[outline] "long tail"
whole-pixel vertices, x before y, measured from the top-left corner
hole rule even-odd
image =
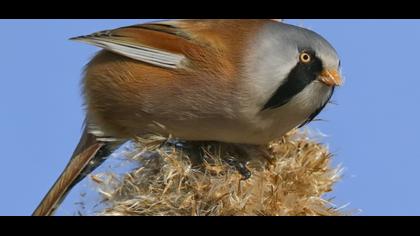
[[[119,145],[111,144],[108,142],[98,141],[95,136],[87,132],[87,128],[85,128],[82,136],[67,166],[38,206],[32,214],[34,216],[48,216],[53,214],[70,190],[81,180],[100,165],[111,152],[116,149]]]

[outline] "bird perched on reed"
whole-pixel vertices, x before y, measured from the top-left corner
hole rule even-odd
[[[128,140],[152,133],[170,135],[189,142],[213,141],[233,144],[256,145],[264,144],[283,135],[294,128],[308,123],[322,110],[332,96],[335,87],[341,84],[339,69],[340,65],[339,57],[333,47],[321,36],[310,30],[271,20],[172,20],[129,26],[71,39],[104,48],[87,65],[83,81],[83,91],[86,107],[86,125],[79,143],[67,167],[32,215],[51,215],[72,187],[101,163],[114,150]]]

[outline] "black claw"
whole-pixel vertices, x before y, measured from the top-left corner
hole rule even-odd
[[[231,158],[229,158],[226,160],[228,164],[234,167],[242,176],[243,177],[242,180],[246,180],[249,179],[252,175],[251,171],[246,167],[246,163],[236,160],[238,159]]]

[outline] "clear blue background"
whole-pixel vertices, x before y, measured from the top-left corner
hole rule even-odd
[[[323,140],[335,154],[334,164],[341,164],[345,169],[343,179],[329,196],[335,196],[335,202],[339,205],[350,203],[347,209],[361,209],[360,215],[420,215],[420,170],[420,127],[419,123],[420,79],[419,75],[420,59],[420,20],[292,20],[287,22],[307,27],[321,34],[333,44],[341,56],[343,73],[346,79],[345,86],[337,90],[333,100],[339,105],[331,105],[319,115],[327,121],[314,123],[309,126],[328,135]],[[68,41],[70,37],[92,33],[101,30],[138,23],[145,20],[0,20],[0,125],[0,215],[30,215],[66,164],[79,138],[84,114],[82,110],[79,83],[83,67],[98,49],[84,44]],[[83,183],[70,194],[57,214],[74,215],[76,201],[89,183]]]

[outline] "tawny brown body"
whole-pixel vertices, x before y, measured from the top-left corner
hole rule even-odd
[[[111,52],[104,50],[98,53],[91,61],[86,68],[86,73],[82,82],[87,111],[87,123],[100,127],[105,136],[127,139],[146,133],[154,132],[166,134],[175,133],[184,138],[200,139],[200,133],[211,131],[208,127],[201,126],[201,122],[235,122],[235,108],[240,102],[236,99],[244,97],[237,93],[239,84],[240,74],[239,68],[242,56],[242,47],[250,41],[250,31],[256,30],[265,21],[251,20],[246,22],[236,21],[193,21],[173,23],[177,28],[168,25],[148,24],[117,29],[111,32],[107,37],[118,37],[131,42],[150,46],[174,53],[185,54],[188,58],[188,64],[176,70],[158,67]],[[63,173],[32,215],[51,215],[67,192],[69,187],[80,174],[84,166],[92,159],[103,144],[85,130],[71,160]],[[201,130],[197,130],[195,138],[189,132],[184,135],[182,128],[186,125],[194,126]],[[174,103],[168,103],[168,98],[178,102]],[[214,28],[214,23],[221,26]]]
[[[33,215],[51,215],[73,185],[101,163],[101,158],[127,140],[150,133],[173,136],[187,140],[212,141],[246,144],[263,144],[314,118],[330,99],[334,86],[340,84],[339,74],[335,72],[339,65],[337,56],[333,48],[321,37],[307,30],[269,20],[182,20],[136,25],[74,38],[104,48],[87,65],[84,78],[82,82],[86,108],[86,127],[79,144],[63,173],[35,211]],[[320,61],[319,68],[308,65],[316,60]],[[311,71],[313,67],[320,71]]]
[[[241,68],[246,51],[240,50],[252,41],[252,32],[258,29],[266,21],[256,20],[245,21],[227,21],[190,21],[175,24],[178,28],[155,26],[130,27],[117,30],[111,34],[131,40],[137,44],[146,44],[152,47],[166,50],[175,53],[186,55],[189,61],[178,69],[162,68],[135,60],[107,51],[100,52],[88,65],[84,82],[84,90],[88,111],[88,115],[108,136],[128,138],[137,136],[149,132],[156,132],[162,134],[175,134],[179,137],[189,140],[201,140],[214,132],[214,136],[226,137],[226,131],[217,130],[233,124],[238,125],[239,120],[246,122],[246,119],[238,119],[242,106],[249,104],[246,100],[249,91],[243,88],[243,78]],[[195,127],[194,133],[183,127]],[[213,27],[217,23],[221,27]]]

